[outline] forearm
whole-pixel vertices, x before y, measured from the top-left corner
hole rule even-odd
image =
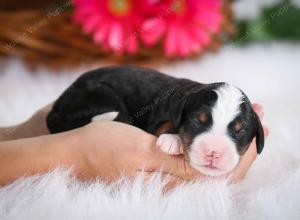
[[[30,119],[23,123],[15,126],[7,127],[0,127],[0,141],[14,140],[24,138],[34,137],[42,135],[45,135],[49,133],[46,123],[46,118],[52,106],[51,104],[36,112]]]
[[[74,158],[71,157],[69,150],[72,144],[72,137],[67,133],[62,133],[64,134],[43,136],[34,138],[22,139],[12,141],[0,142],[0,185],[4,185],[11,182],[16,179],[23,176],[28,176],[41,173],[45,173],[59,165],[68,166],[77,166],[74,163]]]
[[[15,137],[15,133],[18,126],[12,126],[10,127],[0,127],[0,142],[3,141],[14,139],[16,139]]]

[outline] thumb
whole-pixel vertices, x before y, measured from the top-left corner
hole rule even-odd
[[[190,166],[190,165],[186,160],[183,155],[176,156],[170,155],[167,154],[161,151],[157,146],[153,146],[151,149],[151,157],[156,161],[152,161],[160,167],[161,167],[162,171],[169,174],[174,175],[184,180],[189,181],[202,176],[201,173],[200,173]]]

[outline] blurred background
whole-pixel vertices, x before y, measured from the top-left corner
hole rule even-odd
[[[295,192],[299,191],[300,151],[299,145],[300,99],[299,93],[300,79],[300,0],[238,0],[234,1],[208,0],[76,0],[72,1],[52,0],[0,0],[0,126],[7,126],[24,121],[40,108],[55,100],[78,76],[93,68],[109,65],[131,64],[145,66],[157,69],[172,76],[189,78],[201,82],[217,82],[224,81],[235,84],[245,92],[252,102],[259,102],[264,106],[265,114],[264,122],[271,130],[262,154],[258,157],[248,173],[245,184],[237,187],[228,201],[235,197],[238,207],[232,206],[233,212],[241,212],[245,218],[238,217],[235,219],[299,219],[299,195]],[[46,214],[55,209],[61,210],[71,206],[55,201],[52,206],[43,206]],[[7,213],[7,207],[13,207],[7,198],[16,197],[15,201],[19,201],[19,187],[16,194],[2,197],[10,204],[2,206],[3,213]],[[181,203],[186,206],[182,211],[194,210],[189,197]],[[216,202],[209,197],[203,197],[204,203],[211,209]],[[85,200],[89,207],[96,200]],[[40,210],[40,200],[36,199],[36,207]],[[140,216],[140,206],[133,206],[137,208],[136,213]],[[110,206],[114,214],[118,210],[114,206]],[[219,191],[214,189],[208,193],[215,192],[219,196]],[[171,210],[172,216],[178,213]]]
[[[243,89],[252,101],[259,101],[266,107],[266,121],[275,127],[280,127],[282,123],[288,124],[287,133],[294,132],[299,123],[300,99],[298,95],[300,58],[300,1],[276,0],[203,1],[175,0],[141,1],[137,0],[89,0],[85,1],[33,0],[25,2],[18,0],[1,0],[0,5],[0,126],[14,124],[26,119],[39,108],[56,99],[66,87],[72,83],[78,76],[88,70],[105,65],[132,64],[154,68],[176,77],[184,77],[203,82],[228,81]],[[295,138],[300,136],[294,133]]]

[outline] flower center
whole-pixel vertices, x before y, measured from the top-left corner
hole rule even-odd
[[[131,8],[132,4],[131,5],[131,0],[108,0],[108,7],[109,9],[114,15],[123,16],[128,14]]]
[[[183,14],[185,12],[186,6],[185,0],[174,0],[171,6],[172,11],[178,14]]]

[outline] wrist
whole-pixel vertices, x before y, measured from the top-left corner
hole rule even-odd
[[[52,162],[52,167],[56,167],[58,166],[68,168],[72,168],[74,175],[81,179],[88,179],[94,175],[94,171],[93,169],[95,160],[101,160],[104,158],[99,158],[99,154],[95,155],[91,149],[91,145],[92,144],[88,143],[87,137],[82,128],[77,129],[62,133],[51,135],[49,135],[50,138],[47,149],[52,153],[44,152],[44,154],[49,156],[47,160]],[[102,152],[101,156],[104,156],[105,152]]]
[[[44,136],[46,138],[45,145],[42,147],[40,152],[37,152],[38,156],[40,154],[44,156],[44,161],[47,161],[49,169],[53,169],[57,167],[71,168],[76,175],[81,172],[82,168],[82,157],[80,143],[80,137],[72,131],[62,133]]]
[[[28,176],[48,171],[51,167],[50,166],[51,162],[49,159],[51,154],[47,154],[47,144],[49,141],[47,137],[40,137],[38,138],[33,138],[16,140],[10,141],[0,142],[0,185],[5,184],[10,182],[20,177],[24,176]]]

